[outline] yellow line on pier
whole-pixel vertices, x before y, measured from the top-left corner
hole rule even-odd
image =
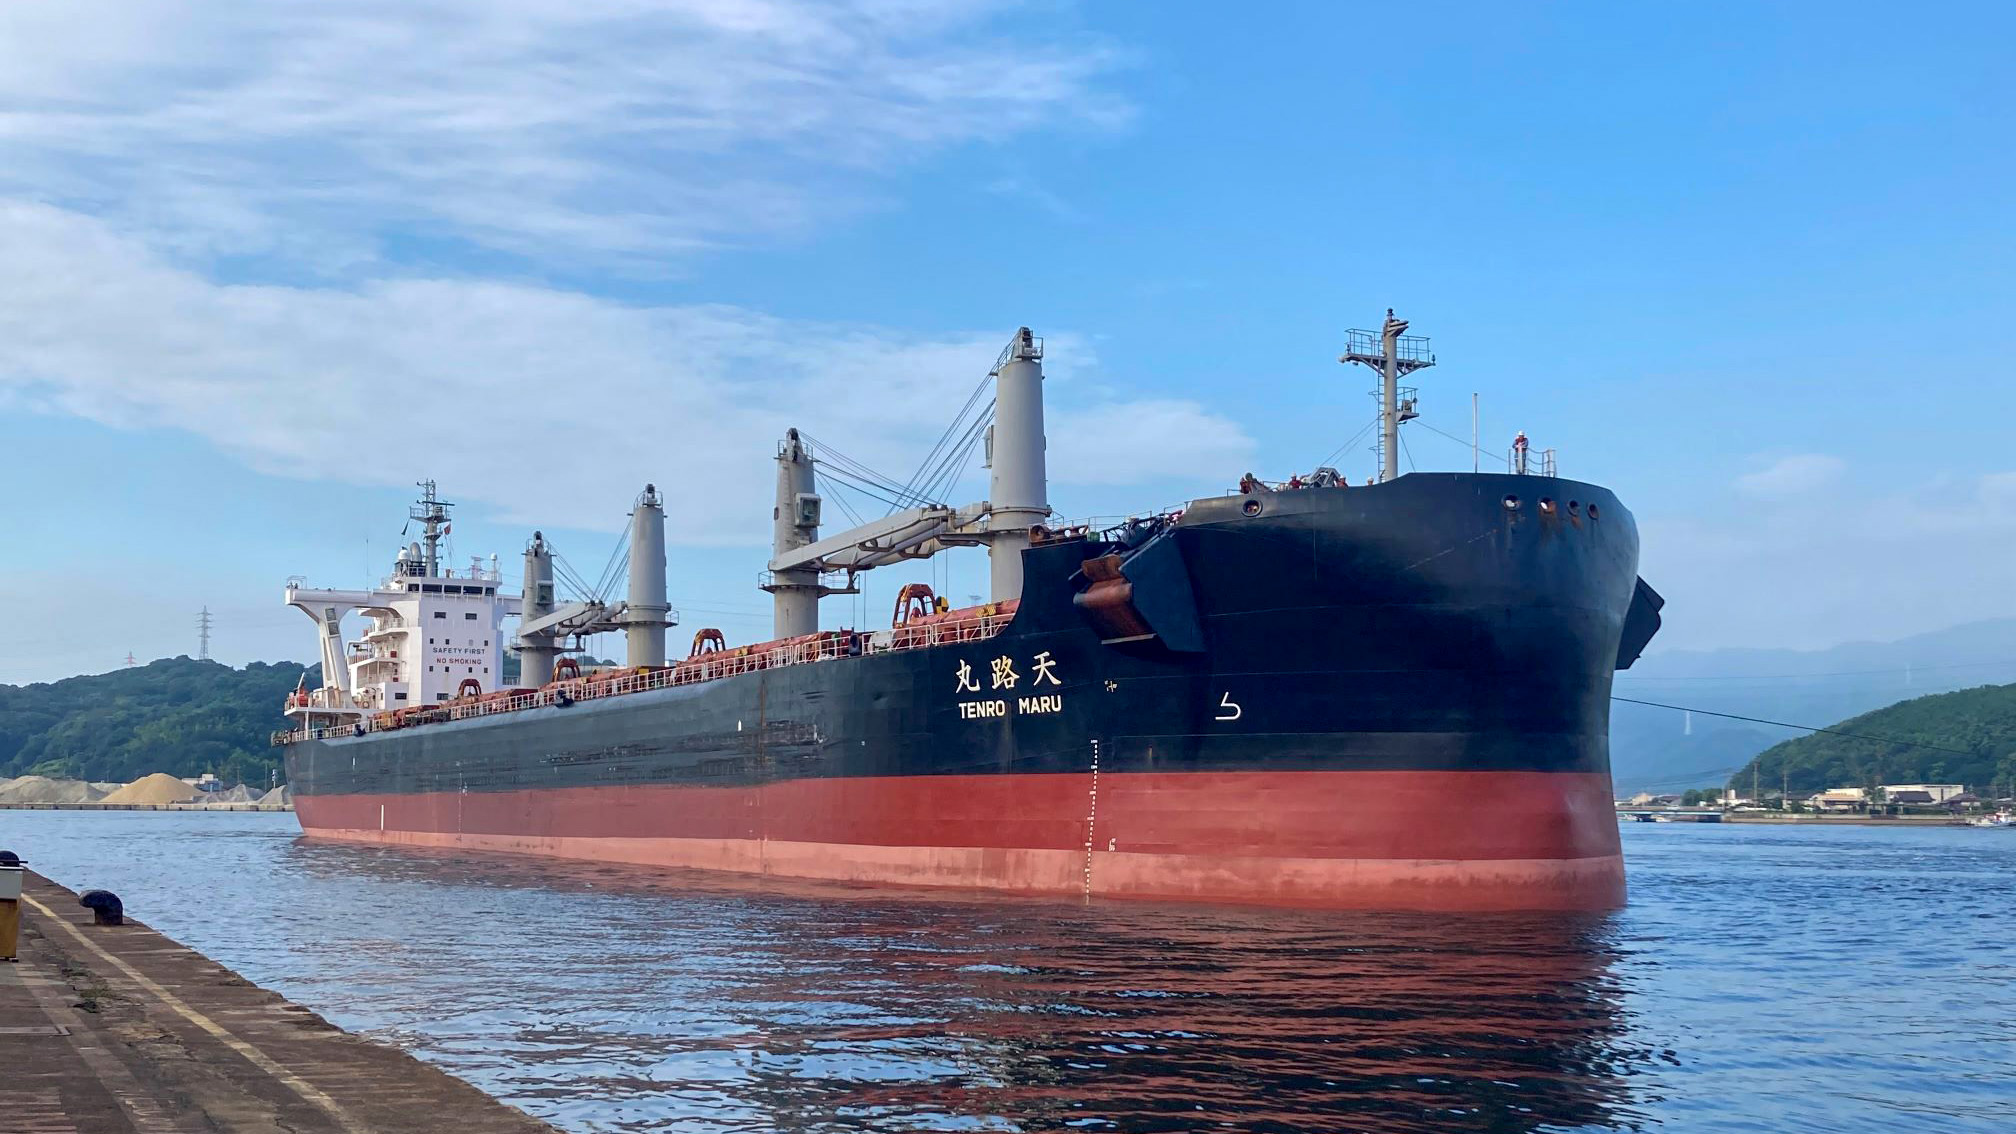
[[[93,941],[70,922],[33,897],[24,894],[21,899],[67,932],[71,937],[192,1023],[211,1035],[314,1106],[328,1114],[346,1134],[369,1134],[369,1128],[357,1122],[327,1094],[284,1067],[261,1051],[189,1005],[173,993]]]

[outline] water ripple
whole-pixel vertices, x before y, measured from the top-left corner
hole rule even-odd
[[[67,884],[118,889],[139,917],[349,1028],[408,1050],[569,1131],[1186,1131],[1897,1130],[2000,1130],[2016,1105],[2016,1008],[2007,945],[2016,926],[2016,835],[1970,831],[1627,826],[1633,906],[1609,917],[1317,913],[1047,901],[780,884],[532,860],[319,844],[298,840],[291,816],[182,813],[0,812],[0,842]]]

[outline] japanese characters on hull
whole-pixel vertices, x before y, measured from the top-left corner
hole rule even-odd
[[[1056,662],[1048,649],[1034,654],[1023,670],[1018,670],[1014,656],[1005,654],[989,659],[987,674],[990,684],[983,690],[979,673],[969,659],[960,659],[956,672],[956,693],[961,694],[989,692],[997,696],[962,700],[958,703],[961,718],[967,720],[1003,718],[1008,716],[1058,713],[1062,708],[1062,693],[1036,693],[1044,685],[1061,687],[1062,682],[1055,673]]]

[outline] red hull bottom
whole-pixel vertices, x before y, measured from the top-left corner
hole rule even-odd
[[[1088,774],[801,780],[741,789],[658,785],[410,795],[303,796],[296,803],[309,836],[375,843],[537,854],[576,859],[833,881],[984,889],[1011,892],[1331,907],[1468,911],[1528,909],[1603,910],[1624,904],[1625,881],[1608,775],[1498,772],[1269,772]]]

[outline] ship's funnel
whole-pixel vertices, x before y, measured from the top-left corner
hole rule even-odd
[[[992,599],[997,602],[1020,598],[1023,581],[1021,552],[1030,545],[1029,529],[1049,517],[1042,390],[1042,344],[1025,327],[1018,329],[997,369],[995,419],[989,434],[990,491],[989,548]]]
[[[627,608],[624,618],[627,646],[627,664],[632,667],[664,667],[666,660],[666,627],[670,624],[666,585],[666,559],[662,499],[651,484],[646,486],[633,511],[629,559],[629,586]]]
[[[552,613],[555,605],[552,556],[539,531],[535,533],[525,552],[521,623],[528,623]],[[552,681],[555,661],[558,651],[556,636],[550,632],[519,636],[520,686],[537,688]]]

